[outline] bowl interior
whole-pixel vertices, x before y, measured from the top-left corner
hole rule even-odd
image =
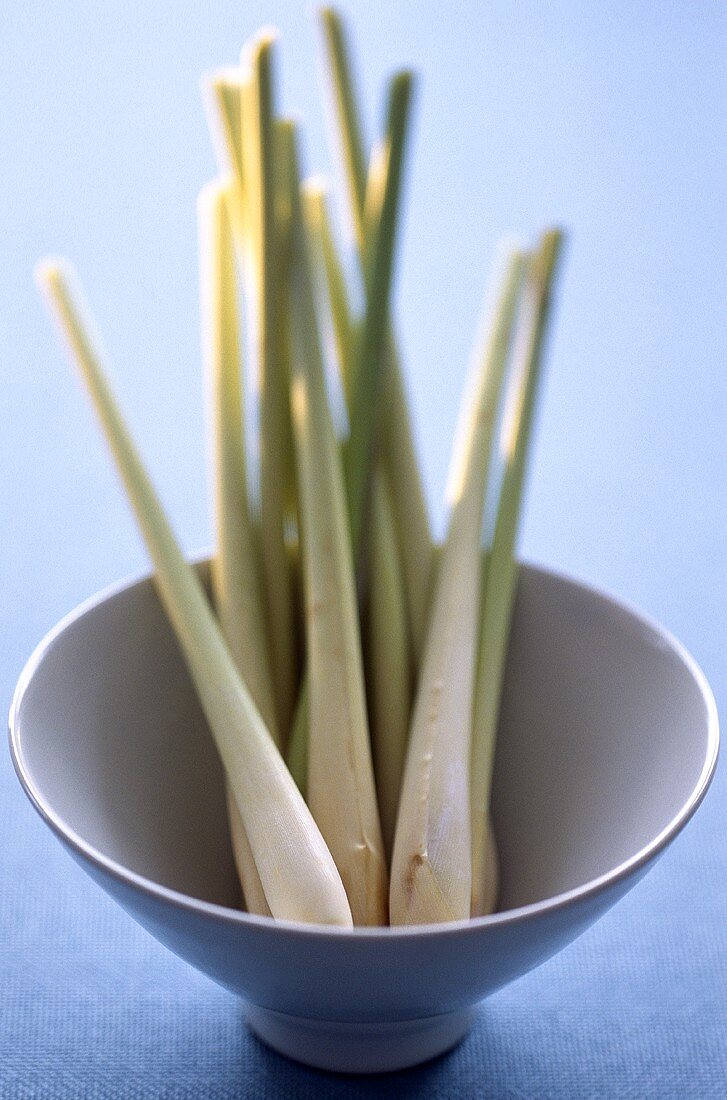
[[[613,599],[563,577],[528,567],[522,569],[510,648],[497,745],[493,789],[493,813],[502,858],[502,908],[510,908],[540,900],[577,887],[608,872],[639,852],[663,832],[703,785],[714,762],[717,734],[713,700],[704,678],[684,650],[668,634]]]
[[[121,589],[91,605],[55,636],[28,684],[16,722],[16,756],[42,810],[50,810],[55,822],[118,864],[155,882],[197,898],[237,908],[241,901],[227,828],[223,769],[176,642],[151,582],[146,580]]]
[[[684,653],[663,633],[606,596],[544,570],[526,566],[522,569],[511,641],[494,772],[493,810],[502,866],[501,909],[539,901],[589,882],[636,854],[672,822],[699,786],[715,748],[708,695]],[[14,744],[19,770],[35,801],[52,823],[123,867],[190,896],[233,907],[240,901],[226,823],[222,769],[183,663],[151,582],[145,579],[91,603],[57,632],[30,669],[15,717]]]

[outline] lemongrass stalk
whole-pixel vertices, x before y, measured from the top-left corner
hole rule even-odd
[[[314,268],[323,287],[322,297],[328,302],[337,365],[349,415],[353,397],[352,362],[355,336],[354,327],[354,316],[343,269],[333,236],[326,200],[327,187],[324,181],[314,177],[303,184],[303,205],[306,227],[314,260]]]
[[[513,606],[517,586],[518,568],[515,553],[524,481],[532,434],[533,417],[541,373],[543,344],[549,316],[553,283],[563,239],[561,231],[553,230],[543,235],[539,248],[529,264],[523,297],[522,316],[514,353],[515,399],[504,422],[502,445],[505,467],[491,548],[486,566],[481,633],[474,710],[471,765],[472,877],[471,915],[478,916],[490,912],[496,905],[498,869],[489,812],[493,757]]]
[[[260,516],[261,550],[278,720],[282,732],[290,729],[298,676],[293,582],[285,547],[286,448],[290,446],[288,387],[281,360],[278,321],[279,287],[276,271],[277,254],[275,164],[274,93],[272,64],[273,34],[262,34],[245,50],[251,78],[243,84],[241,101],[242,143],[246,206],[255,257],[260,427]]]
[[[461,456],[460,475],[455,484],[451,515],[434,595],[425,652],[415,703],[394,844],[391,876],[390,919],[392,924],[434,923],[468,918],[471,892],[470,755],[481,576],[481,531],[491,447],[522,272],[523,256],[516,251],[510,257],[484,352],[475,363],[476,385],[473,402],[467,392],[467,433]]]
[[[244,171],[241,132],[241,107],[243,76],[241,70],[230,68],[216,71],[203,78],[203,95],[216,158],[221,176],[226,177],[231,174],[235,184],[231,187],[228,202],[234,235],[240,256],[244,256],[249,250],[249,239],[246,227],[246,216],[244,194]]]
[[[367,680],[374,769],[383,836],[388,860],[391,856],[407,742],[412,692],[407,615],[390,488],[381,458],[375,464],[372,492],[369,581],[362,629]],[[303,190],[306,224],[317,271],[321,272],[333,330],[337,361],[347,402],[352,403],[353,319],[343,272],[331,231],[323,185],[318,181],[308,181]]]
[[[309,706],[308,678],[306,673],[303,679],[296,706],[291,733],[286,753],[286,761],[290,771],[302,795],[307,801],[308,793],[308,746],[310,713]]]
[[[350,309],[342,270],[339,265],[334,276],[335,288],[329,283],[329,288],[337,357],[347,406],[350,402],[350,364],[353,321]],[[290,770],[301,792],[307,798],[308,780],[309,694],[307,673],[303,680],[296,707],[286,758]],[[309,236],[313,272],[318,271],[322,244],[321,206],[322,192],[309,180],[302,188],[303,212],[307,232]]]
[[[401,567],[389,485],[385,468],[380,461],[375,467],[371,514],[371,555],[367,605],[363,631],[369,680],[370,717],[373,757],[383,836],[388,860],[391,861],[408,740],[412,689],[408,655],[408,639],[405,598],[401,582]]]
[[[206,364],[211,398],[214,478],[215,553],[211,571],[214,601],[224,636],[233,657],[263,719],[279,748],[281,744],[275,711],[269,656],[266,646],[261,589],[247,495],[237,301],[237,289],[228,210],[229,184],[216,181],[205,186],[200,195],[200,240],[204,360]]]
[[[285,395],[289,395],[290,383],[291,337],[290,332],[290,290],[292,255],[291,233],[292,227],[289,180],[284,162],[287,155],[287,121],[277,118],[274,122],[274,140],[275,144],[274,175],[276,246],[276,312],[278,336],[278,372],[282,380]],[[297,531],[298,524],[294,450],[288,400],[281,424],[284,435],[280,448],[282,463],[284,508],[287,521],[286,540],[288,531]],[[301,605],[295,585],[296,571],[291,569],[296,617],[296,636],[300,642],[304,633],[298,612]]]
[[[411,91],[411,74],[404,72],[396,75],[390,83],[385,148],[385,155],[377,159],[377,193],[380,200],[379,212],[369,210],[372,243],[367,266],[366,305],[364,319],[351,356],[354,366],[352,371],[350,421],[353,428],[345,450],[344,469],[351,545],[353,549],[357,578],[361,578],[363,551],[362,533],[365,523],[375,438],[375,413],[380,380],[382,353],[388,315],[388,305],[394,254],[396,220],[401,184],[401,173]],[[290,743],[292,748],[289,758],[299,762],[305,759],[303,743],[307,736],[305,721],[308,713],[305,705],[300,704],[296,709]],[[307,690],[304,679],[302,690]]]
[[[388,366],[384,387],[384,411],[382,430],[382,447],[391,488],[399,544],[401,548],[403,576],[408,607],[409,629],[415,666],[418,671],[423,660],[432,590],[436,576],[436,555],[408,410],[408,402],[395,340],[390,336]]]
[[[233,185],[215,181],[204,187],[199,198],[202,340],[210,397],[212,427],[215,549],[211,571],[213,600],[224,636],[237,667],[273,739],[279,744],[264,623],[255,534],[250,521],[247,492],[242,403],[236,275],[228,204]],[[271,914],[235,801],[228,784],[228,811],[233,852],[248,911],[264,915]]]
[[[258,872],[252,849],[250,845],[231,785],[227,780],[225,787],[229,829],[233,858],[242,890],[244,908],[249,913],[261,916],[272,916],[272,912],[268,904],[263,885]]]
[[[309,705],[307,675],[303,675],[296,705],[290,737],[285,752],[286,763],[303,797],[307,799],[308,759],[308,739]],[[305,597],[300,539],[299,530],[299,540],[288,548],[295,580],[298,599],[300,619],[302,628],[301,641],[301,651],[305,651]]]
[[[257,296],[258,257],[246,199],[245,172],[242,137],[242,97],[250,98],[252,78],[249,69],[228,68],[214,71],[203,78],[202,87],[207,116],[220,177],[232,179],[228,202],[237,253],[240,263],[244,292],[242,296],[246,315],[252,323],[248,324],[250,351],[255,348],[255,311],[249,303],[255,303]],[[260,554],[260,471],[258,462],[248,472],[249,502]],[[266,600],[266,622],[269,646],[272,654],[272,644],[269,637],[270,626]]]
[[[431,534],[427,506],[417,458],[407,397],[395,340],[390,327],[387,342],[387,366],[383,385],[381,443],[392,495],[400,549],[414,660],[418,669],[423,652],[434,569],[433,559],[434,546]],[[334,9],[324,8],[321,15],[347,187],[349,211],[362,267],[365,252],[366,160],[360,113],[357,108],[349,53],[341,17]]]
[[[365,202],[366,184],[366,146],[353,78],[349,47],[343,22],[340,13],[332,7],[323,7],[319,15],[323,33],[334,100],[333,104],[338,124],[340,142],[345,178],[349,193],[349,209],[353,230],[360,247],[364,245],[362,216]]]
[[[250,73],[245,77],[241,69],[222,69],[209,74],[203,81],[203,90],[216,157],[221,175],[232,174],[228,203],[238,254],[243,261],[248,278],[255,273],[256,261],[245,201],[244,170],[241,130],[242,125],[241,104],[243,95],[249,96]],[[288,306],[286,300],[288,279],[289,247],[288,242],[290,213],[288,207],[287,184],[281,179],[277,170],[277,157],[274,157],[275,218],[278,259],[276,266],[279,359],[283,376],[289,378],[289,335],[287,331]],[[287,437],[281,451],[284,462],[284,503],[286,514],[289,518],[295,514],[294,462],[290,432],[289,416],[283,416]],[[254,495],[255,513],[260,512],[260,493],[258,484]],[[273,120],[275,141],[278,142],[278,120]],[[253,299],[256,293],[253,276]]]
[[[355,924],[385,925],[387,914],[387,876],[372,768],[352,555],[342,471],[328,404],[318,331],[311,271],[300,206],[295,138],[291,129],[291,192],[293,212],[292,327],[294,347],[291,398],[302,526],[303,571],[306,600],[309,712],[308,765],[308,802],[332,853],[347,892]]]
[[[350,411],[350,434],[344,450],[344,463],[352,543],[356,553],[360,553],[361,533],[365,521],[372,455],[376,437],[375,424],[381,389],[379,382],[389,320],[389,307],[404,156],[412,94],[413,78],[409,71],[401,71],[393,77],[389,86],[385,137],[372,160],[371,178],[377,201],[369,204],[367,215],[368,228],[365,240],[364,275],[366,306],[360,329],[354,342]]]
[[[241,70],[237,68],[228,68],[215,71],[203,77],[202,85],[209,127],[213,138],[214,149],[221,173],[226,176],[231,172],[241,183],[243,178],[243,165],[241,135],[241,90],[243,78]]]
[[[196,573],[183,556],[130,435],[107,380],[94,339],[85,321],[79,293],[71,289],[74,280],[71,268],[62,261],[47,259],[36,268],[37,281],[88,389],[155,568],[155,584],[182,651],[219,752],[241,816],[270,909],[276,918],[325,924],[351,925],[350,909],[338,871],[319,830],[292,779],[234,663]]]

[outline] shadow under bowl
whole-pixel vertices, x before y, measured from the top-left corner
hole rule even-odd
[[[717,762],[718,726],[714,700],[704,677],[685,650],[661,628],[602,592],[527,564],[521,570],[502,706],[493,781],[493,814],[501,862],[501,911],[491,916],[449,925],[345,930],[277,922],[242,912],[226,821],[222,768],[174,638],[149,577],[117,586],[91,599],[63,620],[36,649],[19,681],[10,715],[11,750],[18,776],[32,804],[85,871],[162,944],[246,1001],[250,1026],[261,1038],[286,1055],[323,1069],[363,1072],[405,1068],[452,1047],[468,1030],[476,1002],[554,955],[598,919],[639,880],[691,817],[706,792]]]

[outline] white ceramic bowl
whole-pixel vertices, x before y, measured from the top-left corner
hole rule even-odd
[[[695,663],[672,637],[611,597],[542,569],[522,567],[495,763],[493,811],[502,863],[501,913],[467,922],[408,929],[339,930],[278,922],[241,913],[227,830],[221,766],[150,578],[124,584],[87,601],[49,634],[34,653],[19,681],[10,716],[11,748],[19,778],[35,808],[89,875],[168,948],[247,1001],[250,1028],[279,1051],[312,1065],[333,1070],[376,1071],[407,1067],[445,1051],[466,1034],[476,1002],[546,960],[583,932],[638,881],[694,813],[712,778],[717,756],[718,724],[712,693]]]

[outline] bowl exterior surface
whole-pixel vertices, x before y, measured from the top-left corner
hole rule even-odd
[[[171,951],[247,1002],[247,1022],[258,1037],[282,1054],[321,1070],[352,1073],[377,1073],[409,1068],[446,1052],[467,1036],[479,1001],[553,956],[587,929],[644,875],[650,864],[591,897],[580,898],[557,909],[529,914],[521,920],[454,926],[450,929],[391,936],[327,935],[250,919],[243,921],[178,906],[134,888],[69,847],[70,855],[128,914]]]

